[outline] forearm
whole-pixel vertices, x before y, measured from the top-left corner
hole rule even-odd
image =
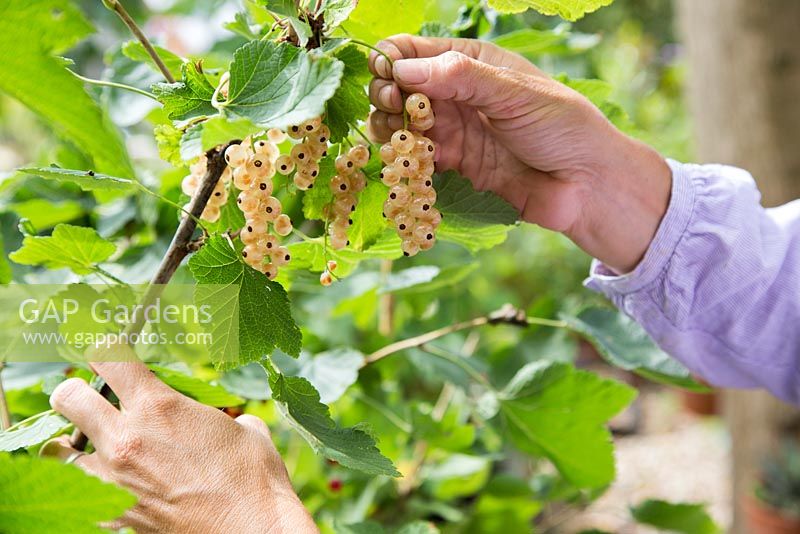
[[[763,387],[789,402],[800,403],[800,377],[796,371],[800,347],[800,235],[800,203],[794,203],[775,210],[764,210],[759,203],[760,198],[752,178],[745,172],[731,167],[682,165],[672,162],[673,182],[670,205],[646,254],[634,271],[624,276],[616,276],[599,263],[595,263],[589,286],[605,293],[619,307],[640,322],[658,344],[696,373],[715,385],[735,387]]]

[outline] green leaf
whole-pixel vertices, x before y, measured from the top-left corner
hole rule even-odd
[[[357,381],[359,369],[364,365],[364,354],[356,350],[347,348],[340,348],[312,355],[303,352],[297,360],[278,353],[273,354],[272,361],[286,376],[294,376],[306,378],[319,393],[321,402],[331,403],[341,398],[348,388]]]
[[[344,73],[341,84],[331,99],[327,102],[325,122],[331,130],[331,141],[337,143],[347,136],[350,129],[350,125],[366,118],[370,110],[369,99],[365,90],[365,85],[369,83],[370,75],[367,56],[356,46],[351,44],[337,50],[333,55],[344,64]]]
[[[61,224],[56,226],[51,236],[42,237],[36,236],[26,236],[23,241],[22,247],[9,256],[12,261],[25,265],[41,265],[49,269],[69,268],[77,274],[83,275],[91,273],[95,265],[108,259],[116,250],[116,245],[100,237],[94,229],[90,228]]]
[[[239,255],[222,236],[213,236],[206,243],[189,261],[189,267],[198,283],[195,294],[195,304],[210,306],[213,329],[213,343],[210,350],[212,359],[219,368],[229,369],[260,360],[277,348],[290,355],[298,356],[301,348],[301,334],[292,317],[288,298],[282,286],[244,264]],[[228,286],[238,297],[230,300],[230,291],[224,292],[224,298],[218,295],[219,286]],[[232,349],[238,350],[238,357],[230,353]]]
[[[518,13],[523,12],[529,9],[533,9],[545,15],[557,15],[569,21],[574,21],[582,18],[585,14],[593,12],[601,8],[611,4],[614,0],[489,0],[489,6],[502,13]]]
[[[440,530],[431,522],[420,520],[405,524],[397,530],[395,534],[439,534]]]
[[[173,369],[151,365],[150,369],[154,372],[157,377],[173,389],[201,403],[209,406],[221,408],[241,405],[245,403],[244,399],[230,393],[222,386],[209,383],[203,380],[188,375]]]
[[[357,4],[357,0],[323,0],[319,12],[321,12],[324,18],[326,31],[329,32],[340,25],[347,20]]]
[[[177,120],[183,120],[204,115],[213,115],[217,112],[210,103],[215,89],[194,62],[183,63],[182,72],[182,81],[174,83],[158,83],[153,85],[152,90],[164,106],[164,110],[170,119]]]
[[[268,366],[267,370],[270,375],[270,388],[277,405],[287,418],[317,453],[329,459],[334,460],[346,467],[374,475],[400,476],[390,460],[381,454],[373,437],[361,426],[349,428],[343,428],[336,425],[329,413],[328,407],[320,402],[319,392],[303,377],[287,377]]]
[[[159,153],[161,159],[176,167],[182,167],[184,163],[181,152],[181,143],[184,136],[184,132],[174,126],[171,124],[160,124],[155,126],[154,131],[154,135]],[[197,155],[201,152],[198,146]]]
[[[389,36],[401,33],[417,33],[425,18],[426,0],[394,0],[391,4],[391,10],[387,11],[387,4],[377,1],[360,1],[345,24],[347,31],[350,36],[372,43]]]
[[[442,222],[437,232],[437,239],[457,243],[474,252],[495,246],[505,241],[508,231],[512,228],[520,215],[508,202],[491,192],[476,192],[470,181],[452,170],[434,176],[434,185],[438,196],[436,206],[442,214]]]
[[[121,50],[125,56],[134,61],[148,64],[155,72],[161,73],[161,72],[142,44],[138,41],[131,40],[122,45]],[[159,46],[154,46],[154,48],[171,74],[176,78],[181,78],[183,65],[185,60],[167,49]]]
[[[383,216],[383,204],[386,200],[388,193],[387,187],[379,181],[369,181],[367,187],[359,194],[357,207],[351,218],[353,222],[348,231],[348,235],[351,248],[358,251],[367,249],[375,243],[385,231],[387,226],[386,221]]]
[[[565,32],[559,32],[552,30],[540,30],[529,28],[525,28],[500,35],[492,39],[495,44],[507,50],[528,56],[532,56],[549,53],[562,47],[567,40],[568,34]]]
[[[344,64],[337,59],[310,54],[288,43],[276,43],[269,41],[253,41],[236,50],[230,69],[229,99],[225,104],[225,112],[230,115],[247,119],[264,128],[284,128],[323,114],[326,102],[333,96],[340,84],[344,70]]]
[[[571,329],[586,338],[609,363],[622,369],[634,372],[653,381],[677,386],[696,391],[708,391],[708,389],[695,381],[688,370],[681,364],[659,349],[640,326],[625,315],[614,310],[599,308],[588,308],[576,316],[561,314],[561,319],[565,321]]]
[[[381,524],[373,521],[366,521],[358,523],[348,524],[343,524],[337,520],[335,523],[335,530],[336,534],[384,534],[385,530]]]
[[[189,161],[217,146],[235,140],[241,140],[263,130],[247,120],[238,120],[230,121],[223,117],[215,117],[187,129],[181,141],[180,154],[183,161]]]
[[[436,291],[459,284],[479,267],[479,263],[469,263],[460,265],[451,265],[437,270],[435,274],[429,270],[430,279],[425,276],[416,276],[408,277],[404,271],[392,274],[384,285],[379,289],[379,293],[391,293],[402,295],[418,294],[427,292]],[[404,279],[396,280],[395,275],[402,275]],[[412,267],[405,271],[410,271],[418,267]]]
[[[134,191],[140,188],[140,184],[132,180],[107,175],[90,171],[73,170],[63,169],[56,167],[46,167],[42,168],[24,168],[18,169],[18,171],[48,179],[56,180],[62,182],[75,184],[85,191]]]
[[[98,105],[85,91],[83,83],[67,72],[62,61],[52,56],[69,48],[93,30],[77,8],[67,0],[44,0],[33,2],[26,0],[5,0],[0,5],[0,49],[9,51],[0,63],[0,91],[16,99],[42,117],[60,135],[72,142],[81,152],[90,157],[96,170],[132,178],[133,172],[125,146],[119,133]]]
[[[245,224],[245,216],[237,204],[238,194],[238,190],[233,187],[229,186],[228,201],[221,207],[219,220],[214,223],[204,223],[211,233],[221,233],[229,231],[233,232],[242,228]]]
[[[11,267],[7,260],[4,246],[4,242],[2,234],[0,234],[0,284],[8,284],[12,279],[12,274]]]
[[[329,187],[332,177],[336,174],[335,165],[335,155],[338,151],[336,146],[331,146],[328,151],[328,155],[319,161],[319,174],[312,189],[305,191],[303,195],[303,212],[306,219],[314,219],[325,220],[324,208],[333,201],[333,196]]]
[[[254,33],[251,27],[250,21],[246,12],[240,12],[235,14],[234,20],[223,24],[224,28],[244,38],[248,41],[258,39],[258,35]]]
[[[38,230],[42,230],[51,228],[57,224],[62,223],[69,222],[82,216],[85,212],[84,207],[79,203],[75,201],[68,201],[54,202],[41,198],[36,198],[21,202],[8,205],[8,209],[14,212],[22,218],[27,218]]]
[[[610,122],[625,132],[634,132],[635,126],[626,111],[618,104],[610,100],[613,92],[613,86],[604,80],[590,79],[571,78],[564,74],[555,77],[561,82],[582,94],[603,112]]]
[[[383,234],[374,245],[363,251],[355,251],[348,248],[336,251],[328,247],[326,256],[323,238],[318,238],[288,245],[293,260],[285,269],[290,270],[306,270],[321,272],[325,270],[327,260],[335,260],[338,264],[336,275],[342,277],[347,276],[360,262],[370,259],[396,259],[402,256],[402,252],[400,248],[400,240],[392,229],[386,229]]]
[[[636,395],[635,390],[623,384],[601,378],[587,371],[578,370],[568,364],[541,361],[525,365],[499,394],[500,412],[510,438],[521,450],[534,455],[543,455],[550,459],[568,481],[580,488],[602,488],[614,479],[614,459],[610,433],[603,425],[631,402]]]
[[[707,512],[704,505],[698,504],[671,503],[659,500],[648,500],[631,509],[631,513],[638,522],[654,527],[662,531],[686,534],[714,534],[722,532],[721,528],[716,524]]]
[[[50,411],[41,413],[19,423],[13,427],[5,431],[0,432],[0,451],[9,452],[33,446],[40,444],[67,429],[72,424],[61,416]]]
[[[99,533],[103,531],[97,523],[109,522],[123,515],[125,511],[134,506],[137,500],[131,493],[83,472],[74,465],[65,465],[55,460],[34,458],[29,456],[0,454],[0,531],[7,534],[52,533],[60,532],[81,533]]]

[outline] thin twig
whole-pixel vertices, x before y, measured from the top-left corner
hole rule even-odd
[[[158,102],[158,98],[153,93],[128,85],[110,81],[93,79],[85,77],[71,70],[67,69],[68,72],[78,79],[86,83],[94,85],[115,88],[127,91],[147,97]]]
[[[167,82],[171,83],[175,83],[175,79],[147,37],[118,0],[103,0],[104,5],[115,12],[130,30],[143,46],[146,51],[163,75]]]
[[[10,412],[2,380],[2,372],[5,366],[4,362],[0,361],[0,432],[11,427],[11,419]]]
[[[547,326],[557,328],[564,328],[568,325],[563,321],[534,317],[527,317],[523,310],[518,310],[509,304],[490,314],[447,326],[427,333],[390,344],[367,356],[364,361],[365,366],[392,354],[405,350],[418,347],[444,336],[463,330],[474,328],[489,324],[507,324],[515,326],[526,327],[533,325]]]
[[[156,300],[163,290],[163,285],[168,283],[181,263],[189,253],[193,251],[192,237],[197,227],[197,220],[202,214],[226,166],[224,158],[224,152],[228,144],[218,149],[212,149],[206,154],[207,160],[206,172],[190,204],[188,211],[191,216],[184,217],[181,221],[167,252],[149,285],[141,303],[144,309]],[[84,450],[88,441],[86,437],[80,430],[76,429],[71,436],[72,447],[79,450]],[[137,314],[137,321],[130,324],[125,333],[130,334],[140,333],[145,325],[145,314]],[[111,390],[105,384],[100,393],[107,398],[111,395]]]

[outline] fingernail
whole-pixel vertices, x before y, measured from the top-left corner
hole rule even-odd
[[[394,108],[394,103],[392,100],[392,92],[393,88],[392,85],[386,85],[380,89],[378,95],[378,99],[383,106],[387,108]]]
[[[407,60],[398,60],[394,62],[394,76],[397,81],[408,84],[421,84],[428,80],[430,73],[430,63],[425,59],[409,59]]]

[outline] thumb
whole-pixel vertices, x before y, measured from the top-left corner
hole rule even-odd
[[[393,77],[396,83],[407,92],[418,92],[423,93],[433,100],[452,100],[470,105],[479,109],[490,118],[501,119],[519,115],[519,106],[525,105],[533,81],[532,77],[509,69],[501,68],[479,61],[459,52],[449,51],[434,57],[406,59],[401,59],[394,62]]]

